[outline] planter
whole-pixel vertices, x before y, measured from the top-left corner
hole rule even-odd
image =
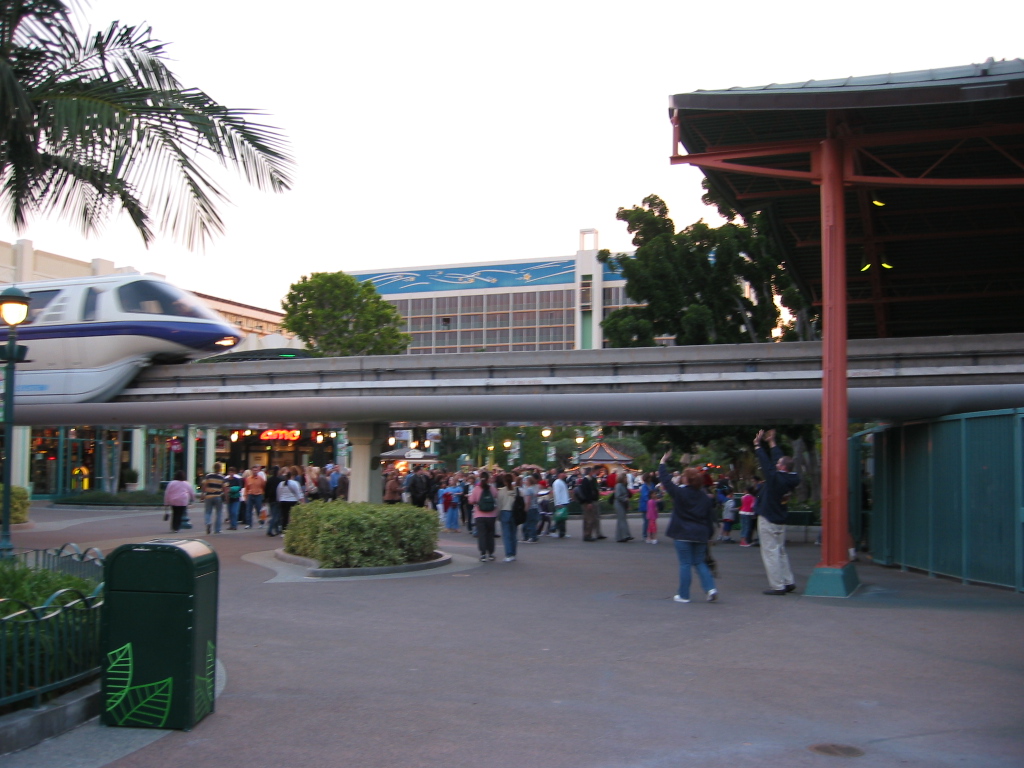
[[[130,483],[125,482],[125,492],[131,492],[138,491],[140,485],[138,482]]]
[[[449,564],[452,560],[451,555],[439,550],[435,550],[435,557],[431,560],[423,562],[385,566],[358,568],[321,568],[316,560],[286,553],[283,549],[274,550],[274,556],[278,559],[289,563],[306,567],[308,577],[321,578],[337,578],[405,573],[438,568]]]

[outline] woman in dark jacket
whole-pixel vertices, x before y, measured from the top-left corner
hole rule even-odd
[[[659,477],[662,487],[672,498],[674,508],[665,534],[674,540],[680,567],[679,589],[674,598],[675,602],[690,603],[690,588],[692,577],[692,569],[696,569],[703,589],[707,594],[707,602],[714,602],[718,595],[713,577],[706,562],[708,543],[714,532],[713,503],[703,489],[703,480],[699,469],[689,467],[683,471],[683,486],[675,486],[666,464],[671,455],[669,450],[662,458],[659,468]]]

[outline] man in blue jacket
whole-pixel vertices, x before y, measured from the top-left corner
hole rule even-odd
[[[754,448],[765,478],[758,499],[756,510],[758,517],[758,533],[761,543],[761,553],[770,587],[762,593],[768,595],[784,595],[795,590],[794,580],[785,546],[787,507],[786,503],[790,495],[800,482],[800,476],[793,471],[794,461],[792,457],[784,455],[776,443],[775,430],[760,430],[754,440]],[[764,447],[764,441],[768,442],[771,452],[771,458]]]

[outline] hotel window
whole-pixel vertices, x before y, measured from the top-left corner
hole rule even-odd
[[[408,316],[409,312],[409,300],[395,300],[388,302],[393,305],[400,314],[404,317]]]
[[[412,317],[410,320],[410,331],[427,331],[432,329],[433,325],[433,317]]]
[[[483,311],[484,297],[481,295],[477,295],[473,296],[460,296],[460,312],[465,313],[475,313]]]
[[[432,346],[432,332],[428,332],[424,333],[411,333],[412,338],[411,345],[413,347],[428,347]]]
[[[458,313],[458,297],[454,296],[450,297],[440,297],[435,299],[435,310],[438,315],[454,315]]]
[[[564,322],[564,310],[549,310],[540,312],[538,326],[562,325]]]
[[[513,313],[513,326],[536,326],[536,311],[519,311]]]
[[[539,292],[540,309],[544,309],[561,308],[564,304],[564,292],[561,290],[551,290],[549,291],[543,291]]]
[[[489,313],[486,317],[486,322],[487,328],[505,328],[509,326],[509,312],[503,312],[501,313]]]
[[[463,351],[473,351],[483,345],[483,331],[462,331],[460,338],[460,346],[463,347]],[[470,347],[470,349],[465,349],[466,347]]]
[[[483,314],[473,314],[471,315],[462,315],[460,318],[460,329],[474,329],[483,328]]]
[[[508,311],[510,307],[510,298],[509,294],[495,294],[486,296],[486,307],[488,312],[503,311]]]
[[[537,305],[537,295],[534,291],[529,293],[519,293],[513,294],[513,310],[529,310],[536,309]]]
[[[439,347],[444,346],[455,346],[458,342],[457,336],[458,336],[457,331],[440,332],[440,331],[435,334],[435,345]]]
[[[495,344],[507,344],[509,341],[509,331],[507,330],[489,330],[486,334],[486,342],[488,345]]]
[[[528,328],[517,328],[512,330],[512,341],[515,343],[532,343],[536,342],[537,334],[537,328],[533,327]]]
[[[410,316],[432,315],[434,313],[433,306],[433,298],[429,298],[425,299],[415,299],[411,300],[410,309]]]

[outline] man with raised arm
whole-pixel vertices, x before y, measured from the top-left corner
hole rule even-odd
[[[794,461],[792,457],[783,455],[782,450],[777,446],[775,430],[760,430],[754,440],[754,448],[765,479],[759,495],[756,510],[758,517],[758,533],[761,543],[761,553],[770,587],[762,593],[768,595],[784,595],[795,590],[794,580],[785,546],[787,507],[788,498],[800,481],[799,475],[793,471]],[[763,445],[766,440],[771,452],[771,457]]]

